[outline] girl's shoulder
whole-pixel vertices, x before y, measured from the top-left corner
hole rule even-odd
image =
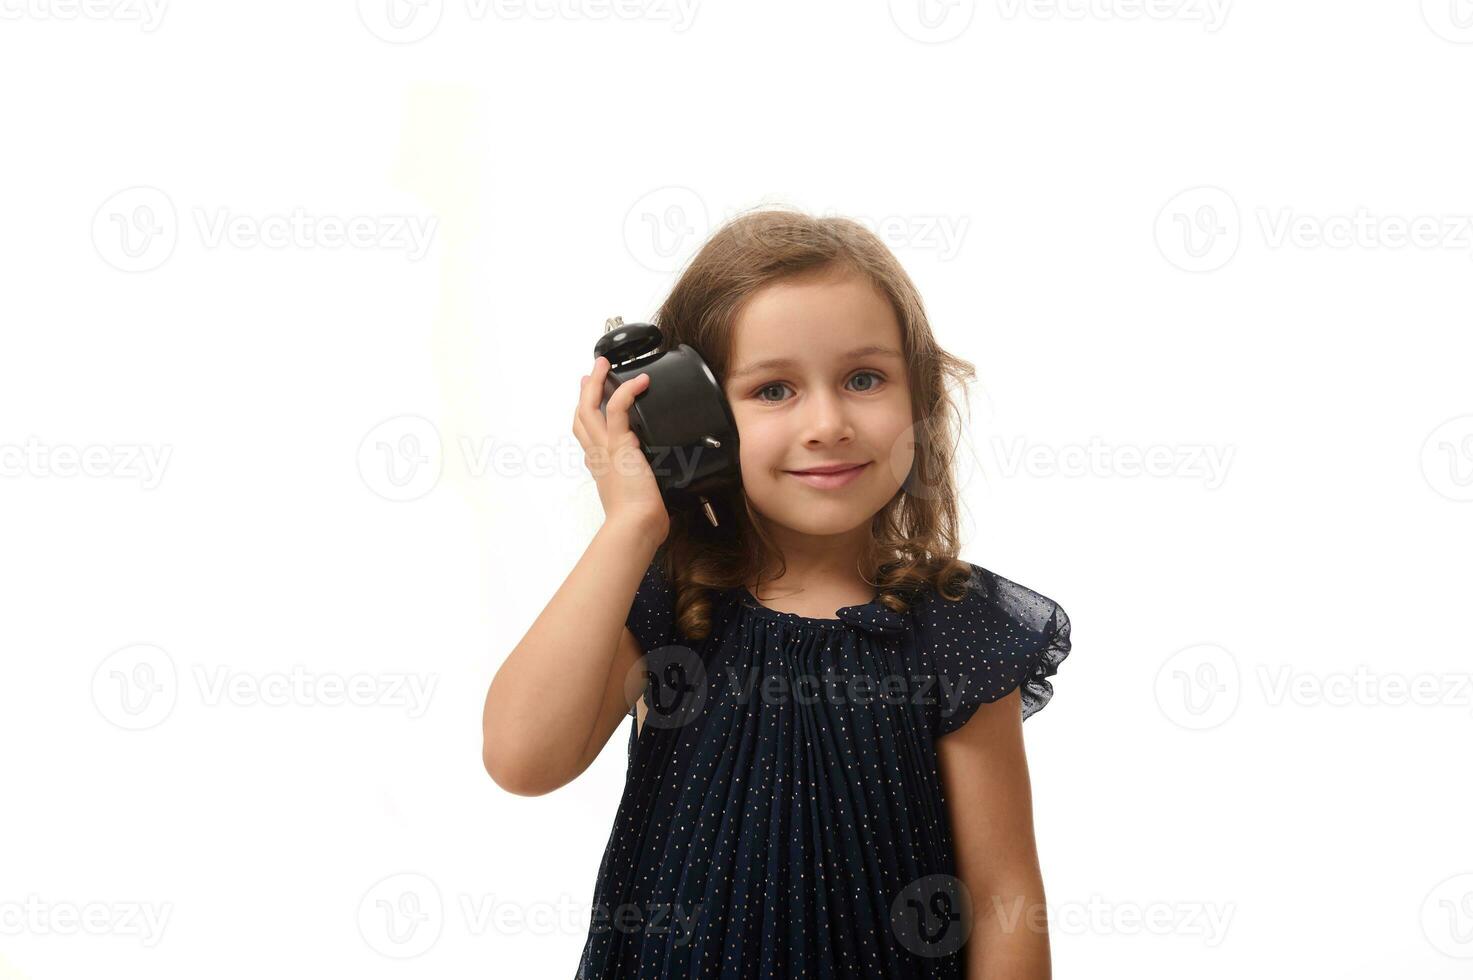
[[[950,600],[928,588],[913,610],[919,644],[937,672],[942,713],[938,719],[937,736],[958,729],[981,704],[993,702],[1021,687],[1023,718],[1028,718],[1049,702],[1053,692],[1048,678],[1054,675],[1071,650],[1071,622],[1063,607],[1053,599],[982,566],[967,561],[971,571],[960,599]]]
[[[1067,625],[1067,618],[1061,605],[1042,593],[1005,577],[985,567],[963,560],[971,573],[963,582],[963,595],[958,599],[947,599],[931,586],[924,590],[917,608],[924,622],[956,621],[978,619],[1008,625],[1027,632],[1040,633],[1055,618]]]

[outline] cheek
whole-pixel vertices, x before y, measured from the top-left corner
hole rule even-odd
[[[872,429],[873,447],[880,460],[888,462],[896,481],[902,480],[909,469],[916,453],[915,440],[918,427],[911,422],[908,399],[888,406],[884,412],[874,417]]]
[[[897,455],[914,450],[915,427],[906,416],[892,416],[886,419],[884,426],[884,440],[883,447]]]
[[[744,474],[763,474],[775,466],[782,450],[781,440],[771,425],[764,425],[759,421],[736,413],[737,426],[740,444],[739,455]]]

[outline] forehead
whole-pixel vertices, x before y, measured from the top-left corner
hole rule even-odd
[[[821,365],[859,347],[880,346],[902,350],[900,325],[888,298],[865,278],[854,274],[786,280],[764,287],[747,301],[735,322],[729,363],[733,377],[757,360],[780,358],[803,364]]]

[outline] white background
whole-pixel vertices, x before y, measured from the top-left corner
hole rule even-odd
[[[1068,2],[595,4],[209,4],[1,0],[0,601],[5,627],[0,707],[0,978],[571,977],[583,943],[593,884],[623,783],[627,725],[574,784],[539,799],[507,795],[482,770],[479,719],[488,681],[581,554],[602,515],[569,426],[579,380],[607,316],[648,319],[697,245],[733,212],[769,202],[858,218],[880,231],[920,287],[940,343],[978,366],[964,460],[966,557],[1061,602],[1074,621],[1074,651],[1055,679],[1056,699],[1026,727],[1057,977],[1466,977],[1473,961],[1468,604],[1473,497],[1469,78],[1473,78],[1473,9],[1466,0],[1385,3],[1072,0]]]

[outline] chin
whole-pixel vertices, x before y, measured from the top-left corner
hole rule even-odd
[[[870,522],[875,514],[883,507],[883,501],[877,506],[871,507],[867,504],[854,501],[836,501],[818,504],[787,501],[777,506],[763,506],[759,501],[753,500],[752,507],[766,519],[793,532],[814,536],[830,536],[844,534]]]

